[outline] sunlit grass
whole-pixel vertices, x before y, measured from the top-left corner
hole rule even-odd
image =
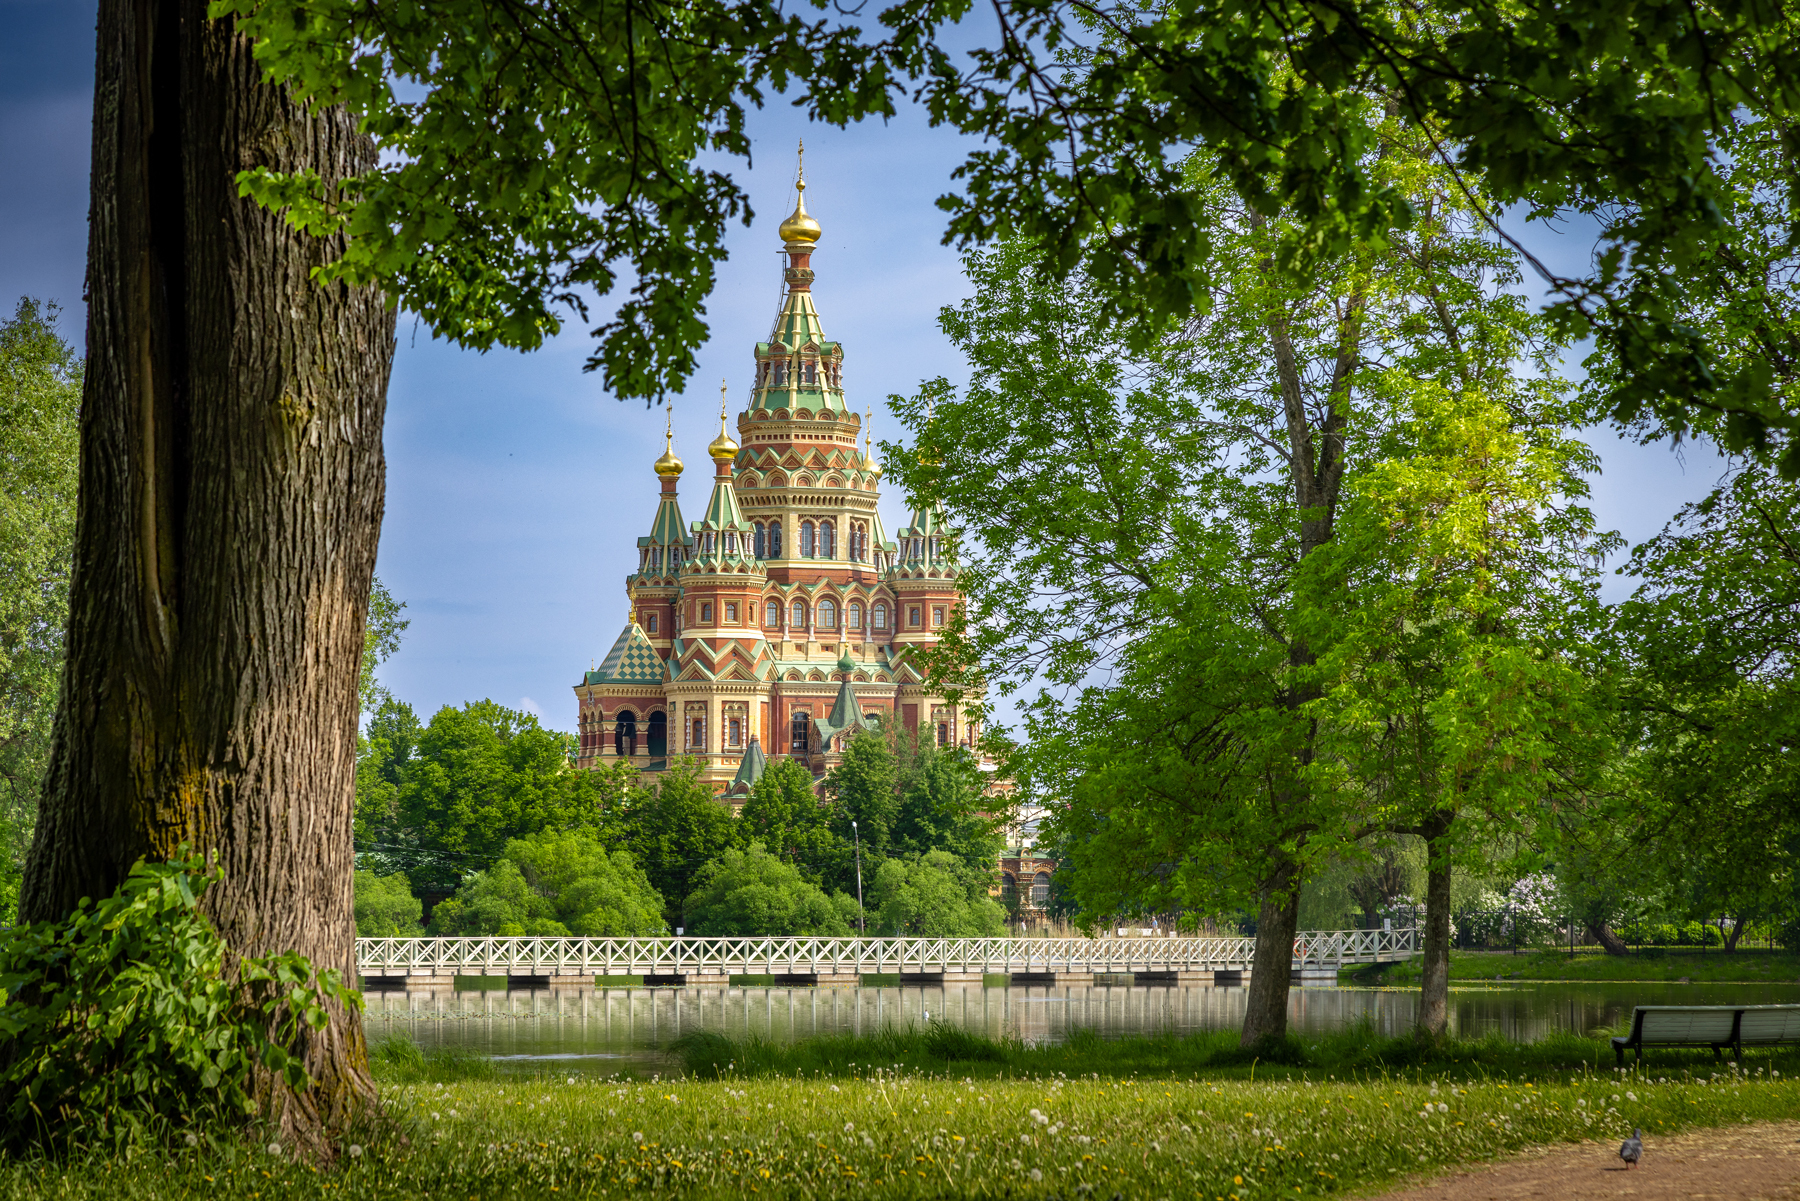
[[[1621,1136],[1641,1125],[1649,1140],[1690,1127],[1789,1117],[1800,1111],[1800,1089],[1772,1059],[1757,1056],[1731,1066],[1509,1074],[1465,1066],[1461,1080],[1400,1069],[1352,1080],[1300,1067],[1258,1064],[1256,1078],[1080,1078],[1068,1073],[981,1079],[956,1067],[931,1077],[872,1061],[836,1078],[741,1077],[625,1081],[562,1075],[532,1079],[386,1084],[383,1099],[396,1122],[329,1171],[314,1171],[266,1148],[179,1152],[167,1162],[7,1165],[0,1169],[0,1196],[30,1198],[145,1197],[475,1199],[658,1196],[756,1198],[816,1196],[1077,1198],[1194,1197],[1216,1200],[1328,1196],[1543,1143]]]

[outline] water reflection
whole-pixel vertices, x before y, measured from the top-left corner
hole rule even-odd
[[[601,1069],[635,1060],[689,1031],[702,1030],[783,1041],[836,1033],[872,1034],[883,1028],[941,1020],[994,1037],[1015,1036],[1031,1043],[1062,1040],[1072,1030],[1093,1029],[1108,1037],[1235,1028],[1242,1024],[1247,994],[1243,988],[1110,986],[1040,986],[988,987],[943,985],[857,988],[756,987],[368,994],[366,1023],[371,1039],[402,1030],[424,1046],[456,1046],[521,1066],[567,1061]],[[1800,985],[1625,985],[1500,986],[1452,990],[1450,1021],[1453,1034],[1474,1039],[1494,1031],[1512,1040],[1533,1041],[1559,1030],[1588,1031],[1627,1022],[1634,1004],[1800,1003]],[[1413,1027],[1417,991],[1296,987],[1289,996],[1290,1025],[1300,1033],[1323,1033],[1367,1020],[1381,1034],[1401,1034]]]

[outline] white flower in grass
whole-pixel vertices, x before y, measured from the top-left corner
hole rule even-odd
[[[193,1147],[197,1146],[199,1140],[194,1133],[188,1132],[184,1138],[185,1144],[189,1147]]]
[[[1625,1095],[1627,1099],[1634,1102],[1638,1101],[1637,1095],[1633,1092],[1628,1091]]]
[[[1041,1182],[1043,1175],[1041,1169],[1035,1168],[1031,1168],[1029,1175],[1030,1179],[1034,1182]]]
[[[1017,1159],[1013,1159],[1009,1161],[1009,1167],[1014,1171],[1022,1170],[1023,1164]]]
[[[352,1144],[347,1148],[347,1153],[351,1159],[355,1159],[360,1158],[363,1154],[363,1149],[360,1145]]]
[[[845,1132],[854,1132],[854,1123],[847,1121],[843,1128]]]
[[[1048,1118],[1039,1110],[1034,1108],[1028,1111],[1030,1115],[1037,1124],[1043,1125],[1048,1123]]]
[[[273,1156],[281,1154],[281,1145],[277,1142],[271,1142],[267,1148],[267,1153]]]
[[[1439,1113],[1447,1113],[1449,1110],[1447,1103],[1439,1102],[1436,1108]]]
[[[633,1141],[641,1144],[644,1140],[644,1134],[641,1132],[633,1132],[632,1137]]]

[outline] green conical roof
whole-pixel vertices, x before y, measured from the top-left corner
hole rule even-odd
[[[856,666],[852,662],[849,668],[844,668],[845,674],[832,710],[829,716],[814,723],[822,746],[826,745],[832,737],[852,728],[873,728],[874,724],[862,716],[849,671]]]
[[[586,673],[586,684],[619,683],[661,683],[664,676],[663,661],[643,631],[635,622],[629,622],[597,670]]]
[[[748,794],[760,778],[766,768],[766,758],[761,748],[759,739],[753,735],[743,757],[738,771],[731,785],[727,790],[728,795]]]

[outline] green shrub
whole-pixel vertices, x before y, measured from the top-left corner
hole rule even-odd
[[[370,871],[357,871],[354,875],[354,913],[357,935],[364,937],[414,937],[422,935],[422,902],[412,894],[410,880],[404,873],[397,872],[388,876],[378,876]]]
[[[95,904],[87,899],[65,920],[24,925],[0,935],[0,1117],[0,1144],[9,1148],[155,1145],[194,1129],[241,1128],[255,1119],[252,1073],[259,1065],[287,1089],[300,1091],[312,1082],[292,1051],[304,1027],[317,1031],[327,1023],[326,1003],[357,1007],[361,1000],[331,971],[317,972],[306,958],[292,952],[240,960],[230,977],[224,973],[225,944],[197,908],[198,897],[223,874],[197,858],[155,865],[139,862],[115,894]]]
[[[490,869],[468,878],[455,895],[433,908],[432,933],[602,937],[664,934],[663,901],[628,850],[610,850],[589,830],[546,831],[506,843],[505,856]]]

